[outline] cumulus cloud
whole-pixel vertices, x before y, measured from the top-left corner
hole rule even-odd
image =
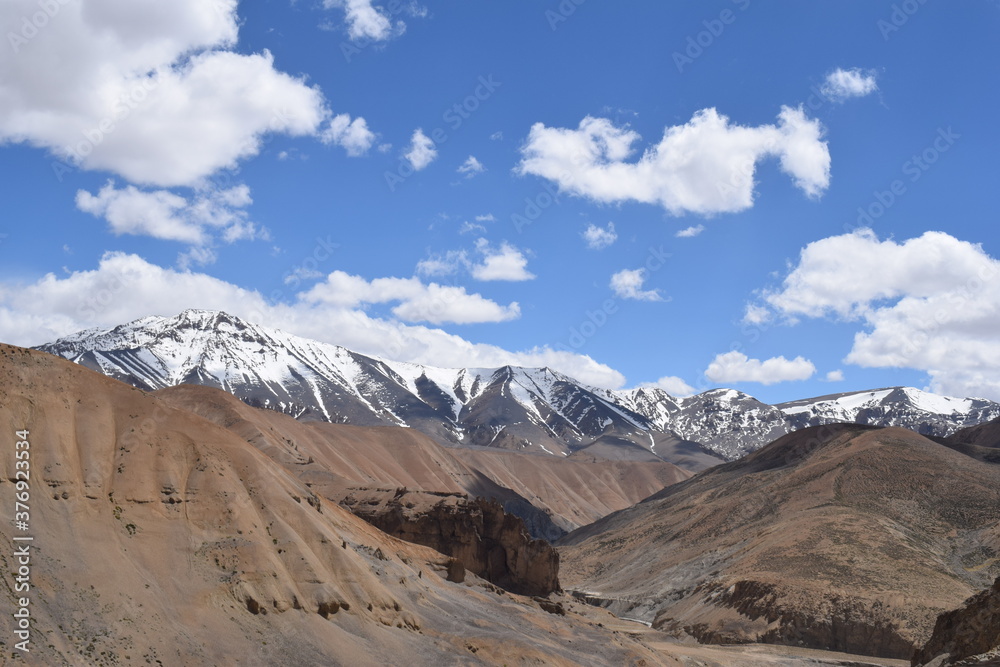
[[[485,170],[485,166],[476,158],[471,155],[458,167],[457,172],[466,176],[466,178],[471,178]]]
[[[245,210],[252,202],[249,187],[243,185],[221,190],[202,190],[189,199],[165,190],[146,191],[130,185],[120,189],[111,181],[94,194],[82,189],[76,193],[76,204],[79,209],[107,221],[110,229],[116,235],[139,235],[203,246],[218,238],[228,242],[267,236],[266,232],[250,221]],[[208,263],[213,255],[206,254],[207,248],[190,256],[200,264]]]
[[[675,233],[675,237],[680,238],[691,238],[697,236],[702,233],[705,229],[704,225],[699,224],[697,225],[688,227],[684,229],[680,230]]]
[[[506,242],[502,243],[499,248],[493,248],[486,240],[481,238],[476,241],[476,249],[481,256],[481,260],[471,265],[470,272],[475,279],[482,281],[523,281],[535,279],[535,275],[526,270],[527,260],[522,251]]]
[[[423,133],[422,129],[418,128],[413,134],[411,138],[411,143],[404,156],[410,163],[414,170],[419,171],[428,166],[437,156],[437,151],[434,142]]]
[[[364,155],[372,146],[376,139],[376,135],[370,131],[364,118],[359,117],[352,120],[349,114],[340,114],[332,118],[328,126],[320,135],[320,139],[325,143],[338,145],[344,148],[349,156],[354,157]]]
[[[696,393],[696,390],[683,380],[682,378],[674,376],[665,376],[647,386],[659,388],[665,391],[672,396],[677,397],[687,397]]]
[[[276,70],[270,53],[243,54],[232,51],[238,36],[237,0],[178,0],[164,3],[149,2],[131,3],[126,7],[104,3],[59,3],[58,14],[31,38],[0,51],[0,141],[22,143],[49,150],[70,166],[115,173],[134,183],[164,187],[187,186],[259,152],[264,134],[313,135],[328,113],[322,93],[300,79]],[[0,4],[0,23],[13,27],[39,10],[36,0],[11,0]]]
[[[646,268],[632,270],[624,269],[612,275],[610,286],[616,295],[621,298],[634,300],[659,301],[663,300],[658,290],[642,290],[646,277]]]
[[[535,275],[527,270],[527,259],[523,251],[505,241],[495,248],[485,238],[478,238],[475,243],[474,250],[451,250],[442,254],[434,255],[418,263],[416,270],[419,275],[431,277],[450,275],[462,270],[468,271],[477,281],[512,281],[516,282],[534,279]]]
[[[582,235],[587,244],[588,248],[596,250],[602,249],[608,247],[614,243],[618,238],[613,221],[609,222],[607,226],[602,228],[590,223]]]
[[[461,287],[439,285],[435,283],[425,284],[416,278],[380,278],[369,281],[359,276],[348,274],[342,271],[333,271],[325,280],[299,296],[305,303],[322,303],[338,307],[353,308],[366,304],[377,304],[399,302],[391,311],[400,320],[411,322],[428,322],[433,324],[454,323],[460,324],[508,321],[520,317],[520,310],[517,302],[504,306],[500,305],[477,294],[469,294]]]
[[[491,345],[478,344],[436,328],[401,323],[395,320],[373,317],[362,310],[325,301],[319,292],[293,295],[288,303],[272,303],[258,292],[244,289],[206,274],[162,268],[132,254],[105,253],[96,269],[73,272],[63,276],[48,274],[33,283],[0,282],[0,340],[21,345],[38,345],[86,328],[111,326],[152,314],[171,316],[188,308],[224,310],[245,319],[315,339],[345,346],[362,353],[410,362],[450,367],[496,367],[504,365],[548,366],[596,387],[616,388],[625,384],[622,374],[584,355],[542,347],[515,352]],[[364,281],[364,290],[370,290],[373,282]]]
[[[800,318],[824,318],[861,324],[845,361],[865,367],[910,368],[928,372],[934,392],[1000,399],[1000,340],[995,335],[1000,329],[1000,261],[986,253],[979,244],[969,243],[942,232],[929,232],[906,241],[881,240],[869,229],[822,239],[806,246],[779,288],[761,292],[759,307],[790,322]]]
[[[877,90],[877,85],[874,71],[866,71],[856,68],[848,70],[839,68],[828,74],[819,91],[830,100],[841,102],[849,98],[865,96]]]
[[[838,370],[829,371],[826,375],[825,380],[828,382],[840,382],[844,380],[844,375],[843,371],[838,369]]]
[[[738,350],[716,355],[705,371],[705,375],[714,382],[720,383],[753,382],[768,385],[789,381],[806,380],[813,376],[816,371],[815,366],[809,361],[800,356],[790,361],[783,356],[771,358],[763,361],[749,358]]]
[[[340,8],[344,10],[349,36],[354,40],[385,41],[398,36],[405,32],[406,26],[403,21],[397,20],[394,24],[383,8],[375,6],[371,0],[323,0],[324,8]]]
[[[530,130],[517,171],[555,181],[561,190],[606,204],[633,201],[658,205],[675,215],[690,213],[705,215],[742,211],[752,206],[755,186],[754,175],[757,162],[768,157],[778,158],[780,166],[809,197],[817,197],[827,189],[830,177],[830,156],[820,121],[808,119],[802,108],[782,107],[777,124],[748,127],[735,125],[713,108],[698,111],[687,124],[667,128],[659,144],[648,147],[637,160],[628,161],[640,136],[628,128],[615,127],[609,120],[587,116],[576,129],[550,128],[538,122]]]

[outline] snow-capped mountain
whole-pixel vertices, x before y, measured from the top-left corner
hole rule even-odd
[[[895,426],[911,429],[925,435],[944,437],[963,427],[989,421],[1000,416],[1000,404],[982,399],[946,397],[909,387],[897,387],[874,390],[836,394],[772,405],[765,404],[746,394],[732,389],[716,389],[685,398],[675,398],[656,388],[642,388],[611,393],[621,398],[620,403],[649,418],[655,428],[668,429],[681,438],[698,442],[729,460],[741,457],[793,430],[827,423],[844,422],[886,427]]]
[[[607,458],[662,458],[703,468],[714,460],[703,448],[728,459],[737,458],[798,427],[838,421],[905,427],[938,436],[1000,416],[1000,404],[983,400],[942,397],[906,387],[834,395],[770,406],[734,389],[717,389],[686,398],[676,398],[655,387],[613,391],[589,387],[548,368],[444,369],[368,357],[335,345],[314,341],[250,323],[222,312],[190,310],[171,318],[147,317],[112,328],[83,331],[37,348],[71,360],[148,391],[184,383],[216,386],[252,405],[280,411],[299,419],[416,428],[451,446],[483,446],[564,455],[582,451]]]
[[[253,324],[221,312],[188,310],[173,318],[147,317],[107,330],[86,330],[39,348],[146,390],[154,390],[186,382],[223,388],[249,404],[281,411],[299,419],[371,425],[392,425],[417,428],[445,444],[534,450],[562,456],[602,441],[613,441],[625,458],[653,457],[650,420],[614,402],[612,395],[583,385],[548,368],[444,369],[368,357],[335,345],[314,341]]]

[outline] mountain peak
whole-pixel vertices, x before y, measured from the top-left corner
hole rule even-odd
[[[189,325],[202,330],[218,330],[226,324],[241,329],[253,326],[243,320],[224,311],[192,309],[186,309],[173,318],[169,318],[163,321],[163,325]]]
[[[719,388],[686,398],[675,398],[656,387],[609,391],[588,386],[548,367],[442,368],[375,358],[251,323],[223,311],[190,308],[172,317],[146,317],[109,329],[90,329],[38,347],[144,389],[158,389],[184,383],[220,387],[250,404],[283,412],[299,419],[371,425],[391,425],[418,428],[447,445],[488,446],[565,456],[594,444],[615,441],[615,456],[659,458],[666,440],[681,438],[729,459],[738,458],[789,432],[813,425],[840,422],[911,428],[927,435],[946,436],[956,430],[1000,417],[1000,404],[980,400],[943,397],[906,386],[839,394],[771,406],[735,389]]]

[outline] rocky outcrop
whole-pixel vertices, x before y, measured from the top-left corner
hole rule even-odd
[[[468,571],[510,592],[526,595],[545,596],[560,589],[558,578],[559,553],[546,540],[532,539],[520,518],[505,512],[500,502],[479,498],[471,499],[463,494],[437,494],[399,489],[394,491],[354,489],[341,501],[342,505],[381,530],[397,538],[429,547],[454,558]]]
[[[995,580],[1000,508],[1000,467],[965,455],[906,429],[844,425],[819,427],[790,434],[740,461],[718,466],[574,532],[557,543],[564,561],[560,577],[566,587],[595,596],[617,614],[652,623],[654,628],[708,642],[761,642],[908,660],[931,635],[936,619]]]
[[[715,584],[701,587],[701,599],[706,603],[738,612],[738,617],[719,614],[709,622],[686,622],[673,616],[671,610],[665,610],[655,618],[652,627],[676,634],[681,631],[703,643],[722,644],[762,643],[819,647],[844,653],[869,655],[888,658],[898,658],[912,653],[913,643],[899,632],[893,623],[894,619],[881,605],[843,595],[826,595],[805,600],[797,600],[779,585],[759,581],[741,580],[727,586]]]
[[[1000,665],[1000,577],[992,587],[971,598],[961,608],[939,615],[932,636],[924,646],[915,653],[911,661],[912,666],[941,667],[955,665]]]

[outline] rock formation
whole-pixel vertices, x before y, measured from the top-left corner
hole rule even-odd
[[[914,667],[944,667],[954,665],[1000,665],[1000,577],[990,588],[967,600],[961,608],[941,614],[937,619],[932,636],[922,648],[915,652],[911,662]]]
[[[506,513],[498,502],[452,494],[433,494],[399,489],[392,492],[367,490],[352,491],[341,503],[352,512],[392,536],[434,549],[459,561],[465,569],[506,590],[523,595],[544,596],[559,590],[559,553],[544,540],[531,538],[520,518]]]

